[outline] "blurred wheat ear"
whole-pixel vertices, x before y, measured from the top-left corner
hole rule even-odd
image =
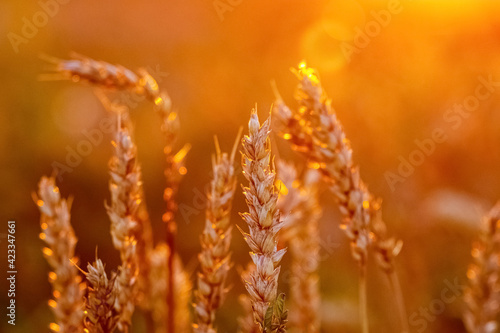
[[[402,242],[391,238],[387,237],[385,223],[379,218],[373,223],[374,218],[380,208],[379,202],[369,192],[360,177],[359,168],[355,166],[352,157],[352,151],[343,129],[320,82],[318,73],[314,69],[307,67],[306,62],[301,62],[297,69],[291,69],[300,81],[295,96],[299,105],[298,109],[289,109],[275,88],[276,99],[273,109],[273,114],[278,124],[278,128],[282,137],[290,142],[293,148],[305,156],[310,167],[320,171],[336,198],[343,218],[341,226],[350,241],[352,255],[358,264],[360,269],[359,295],[360,299],[360,313],[363,333],[367,333],[369,329],[367,308],[366,273],[368,254],[370,247],[374,247],[378,260],[379,267],[387,274],[396,297],[403,332],[409,332],[406,313],[398,279],[394,269],[394,257],[400,252]]]
[[[75,256],[75,248],[77,240],[70,222],[70,213],[71,201],[62,198],[54,178],[42,177],[38,187],[38,196],[33,196],[41,214],[40,222],[42,231],[40,238],[48,245],[42,251],[53,271],[49,273],[49,280],[52,286],[54,299],[49,300],[49,304],[56,318],[56,323],[49,324],[52,331],[71,332],[83,332],[84,302],[83,298],[85,286],[76,267],[78,260]]]
[[[499,324],[498,320],[500,313],[500,200],[484,218],[482,228],[480,239],[473,244],[472,250],[473,262],[466,273],[469,280],[469,286],[465,289],[464,299],[467,306],[464,312],[464,323],[469,333],[490,333],[497,332],[499,328]]]
[[[207,202],[205,226],[200,239],[202,250],[198,257],[201,267],[198,277],[198,286],[194,293],[196,302],[194,307],[196,322],[193,326],[195,332],[204,333],[215,333],[214,322],[217,309],[222,305],[227,293],[226,284],[228,273],[232,265],[230,258],[230,249],[232,233],[232,226],[230,222],[230,217],[233,199],[236,188],[236,176],[234,164],[234,160],[237,146],[242,129],[240,128],[233,150],[230,155],[221,152],[217,138],[215,138],[216,152],[212,159],[212,168],[213,176],[209,192],[207,194]]]
[[[119,290],[116,299],[115,306],[119,315],[118,328],[123,331],[128,331],[135,305],[139,304],[145,313],[148,331],[167,332],[188,332],[190,324],[188,299],[181,292],[188,293],[191,285],[175,252],[175,238],[177,226],[175,220],[177,205],[175,197],[180,181],[187,171],[183,164],[190,145],[176,151],[176,144],[179,128],[179,119],[176,113],[172,111],[170,97],[164,92],[160,90],[156,81],[146,70],[140,69],[136,73],[122,66],[94,60],[77,54],[73,59],[65,60],[45,57],[53,66],[54,73],[45,77],[51,79],[67,79],[76,82],[82,81],[109,91],[118,91],[123,90],[140,95],[153,102],[161,120],[161,128],[166,140],[164,151],[166,158],[165,176],[167,185],[164,194],[167,208],[162,220],[167,224],[167,252],[160,243],[154,250],[150,224],[143,193],[140,167],[137,162],[137,151],[132,136],[132,127],[126,105],[122,105],[109,101],[104,93],[100,93],[100,98],[106,108],[117,113],[119,119],[114,141],[115,153],[110,162],[111,179],[110,184],[111,202],[107,209],[111,222],[111,231],[114,245],[120,252],[122,263],[116,278],[116,286]],[[166,258],[166,267],[151,267],[151,258],[155,257],[155,253]],[[155,274],[163,274],[165,271],[166,288],[158,287],[159,282],[150,277]],[[161,317],[153,314],[165,308],[165,313]],[[158,295],[163,295],[165,304],[159,304]],[[152,293],[160,289],[165,293]],[[159,308],[153,309],[153,303]]]
[[[285,226],[279,241],[289,245],[292,259],[291,274],[293,278],[289,281],[291,285],[290,298],[290,321],[291,327],[298,332],[311,333],[320,333],[320,324],[321,300],[319,288],[319,278],[318,273],[320,244],[318,226],[322,211],[319,205],[318,190],[319,173],[314,170],[307,170],[302,177],[299,177],[297,169],[291,164],[278,160],[277,171],[280,195],[278,201],[278,208],[283,212],[288,212],[284,217]]]

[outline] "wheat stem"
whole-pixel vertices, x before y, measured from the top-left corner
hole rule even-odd
[[[367,279],[366,275],[367,271],[367,266],[365,265],[360,266],[359,290],[359,299],[360,315],[362,331],[364,333],[369,333],[369,324],[367,306]]]

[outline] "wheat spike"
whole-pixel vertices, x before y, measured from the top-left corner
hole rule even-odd
[[[118,115],[118,127],[113,141],[114,153],[109,163],[111,179],[109,185],[111,196],[110,204],[106,206],[111,223],[111,233],[114,246],[119,251],[122,264],[116,280],[119,291],[116,304],[120,317],[118,327],[122,330],[127,330],[131,323],[131,317],[134,311],[138,289],[137,281],[139,277],[139,263],[141,259],[137,254],[137,239],[142,239],[141,234],[142,223],[139,211],[143,201],[142,185],[140,168],[137,162],[137,149],[131,137],[129,127],[128,112],[124,112]]]
[[[291,290],[290,307],[290,316],[291,326],[296,332],[315,333],[320,332],[320,306],[321,301],[319,289],[319,277],[317,272],[319,264],[319,254],[320,246],[319,239],[318,222],[321,216],[321,209],[319,205],[317,172],[313,170],[308,170],[303,177],[303,181],[299,179],[297,169],[292,165],[279,160],[278,164],[278,177],[283,187],[278,202],[279,211],[290,213],[284,219],[285,225],[281,239],[289,245],[292,261],[290,286]]]
[[[363,332],[368,332],[368,324],[366,308],[366,263],[369,247],[373,244],[377,254],[378,264],[388,275],[397,297],[401,323],[404,332],[408,332],[407,319],[396,274],[394,272],[394,257],[400,252],[402,242],[387,237],[385,223],[379,217],[376,224],[372,223],[374,212],[379,211],[378,206],[375,210],[371,207],[379,205],[378,200],[371,195],[360,177],[359,168],[355,166],[352,157],[352,151],[343,129],[320,82],[317,72],[302,62],[297,69],[292,70],[300,81],[295,97],[299,104],[298,110],[292,110],[286,106],[276,90],[276,101],[274,107],[274,114],[278,121],[282,137],[290,141],[294,149],[305,155],[311,168],[318,169],[323,175],[333,193],[337,199],[343,218],[341,227],[349,238],[353,257],[358,262],[360,269],[360,302]]]
[[[155,333],[163,333],[167,332],[167,325],[165,319],[168,312],[167,299],[168,279],[167,281],[168,269],[168,259],[170,256],[168,246],[164,243],[159,243],[151,253],[151,286],[152,290],[151,299],[151,306],[153,310],[153,317],[155,324]],[[191,293],[192,287],[188,275],[184,271],[180,260],[177,256],[174,263],[174,269],[175,285],[178,286],[174,292],[174,296],[177,300],[177,307],[175,325],[175,331],[181,333],[186,333],[190,331],[190,313],[189,309],[191,300]]]
[[[132,132],[132,127],[126,106],[112,103],[108,100],[104,93],[99,91],[98,96],[106,109],[121,114],[121,124],[118,132],[123,130],[123,134],[116,134],[120,140],[129,140],[132,147],[125,152],[133,155],[126,157],[122,155],[121,159],[128,158],[129,162],[121,161],[125,163],[129,163],[129,167],[134,168],[132,173],[136,180],[128,179],[128,183],[135,181],[135,185],[129,184],[134,192],[130,195],[136,196],[137,202],[134,206],[135,225],[132,231],[136,244],[136,254],[139,258],[137,262],[139,271],[138,280],[139,290],[138,303],[147,309],[147,299],[149,292],[148,280],[149,270],[148,254],[152,247],[153,242],[152,238],[151,225],[147,211],[142,187],[141,172],[137,162],[135,143],[131,140]],[[114,65],[101,61],[97,61],[83,56],[75,55],[75,59],[66,60],[54,59],[49,59],[54,65],[54,71],[63,78],[78,82],[83,81],[99,87],[113,90],[127,90],[132,92],[139,93],[144,90],[140,84],[141,78],[130,70],[118,65]],[[128,139],[122,138],[128,136]]]
[[[48,301],[56,318],[55,326],[62,332],[78,333],[83,331],[84,290],[85,286],[75,266],[78,260],[75,256],[75,248],[77,240],[70,222],[70,213],[71,201],[62,198],[54,178],[42,177],[39,183],[38,194],[35,201],[41,213],[40,221],[42,230],[40,237],[47,245],[43,250],[44,256],[53,270],[49,275],[49,280],[52,286],[54,298]]]
[[[280,218],[280,213],[276,206],[278,195],[274,184],[275,174],[271,164],[271,156],[269,135],[270,131],[270,117],[260,126],[257,110],[253,109],[249,123],[249,134],[243,138],[242,164],[244,175],[250,185],[243,189],[249,211],[240,215],[249,227],[249,233],[242,232],[245,240],[251,249],[250,255],[256,267],[245,284],[251,298],[255,321],[263,332],[267,329],[264,320],[269,306],[275,301],[277,296],[278,278],[280,271],[279,263],[287,250],[283,249],[277,250],[277,234],[283,226],[283,222]]]
[[[201,270],[198,276],[198,287],[195,293],[196,302],[195,311],[196,323],[193,328],[195,332],[215,333],[214,323],[216,310],[222,305],[227,291],[225,286],[228,273],[232,265],[230,261],[230,247],[232,235],[232,227],[230,223],[230,216],[233,199],[236,187],[236,177],[234,165],[234,159],[237,145],[235,144],[232,154],[222,153],[216,139],[216,154],[212,160],[212,168],[213,176],[210,189],[207,195],[207,203],[205,225],[200,241],[202,248],[199,258]]]
[[[500,312],[500,200],[483,219],[483,230],[479,241],[473,244],[472,252],[473,262],[470,266],[467,273],[469,284],[465,291],[464,297],[467,307],[464,313],[464,322],[469,333],[493,333],[498,331],[499,327],[498,319]]]
[[[116,281],[117,275],[113,273],[109,280],[105,271],[105,267],[101,260],[96,258],[96,261],[92,264],[88,263],[86,277],[89,284],[86,302],[85,320],[86,332],[95,333],[110,333],[114,332],[118,324],[120,315],[116,308],[115,304],[118,296],[118,291],[116,288]]]

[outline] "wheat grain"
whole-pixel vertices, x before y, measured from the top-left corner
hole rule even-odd
[[[227,291],[225,286],[228,273],[232,265],[230,261],[230,247],[232,235],[232,227],[230,223],[230,216],[233,198],[236,187],[236,177],[234,165],[234,160],[237,144],[230,155],[221,152],[216,139],[216,154],[212,159],[212,168],[213,176],[210,190],[207,195],[207,204],[205,226],[200,241],[202,248],[199,258],[201,270],[198,276],[198,287],[195,293],[196,300],[195,311],[196,323],[193,328],[195,332],[215,333],[214,323],[216,310],[222,305]]]
[[[242,232],[245,240],[251,249],[250,255],[256,267],[251,273],[249,278],[245,283],[246,288],[251,296],[255,322],[260,325],[260,330],[265,331],[266,327],[264,321],[267,309],[276,299],[277,295],[278,279],[280,268],[279,264],[286,251],[285,249],[277,250],[277,234],[283,226],[283,222],[280,218],[280,213],[276,206],[278,195],[274,185],[275,173],[271,166],[271,156],[269,135],[270,131],[270,117],[260,127],[257,110],[253,109],[249,123],[249,135],[243,138],[242,164],[244,175],[249,182],[249,186],[243,188],[249,212],[240,214],[249,227],[249,233]]]
[[[49,246],[43,249],[43,253],[53,271],[49,275],[49,280],[52,286],[54,299],[50,299],[49,303],[56,318],[56,324],[51,326],[57,327],[59,331],[64,332],[76,333],[83,332],[83,314],[84,304],[83,291],[85,286],[75,266],[78,260],[74,255],[77,240],[70,222],[70,213],[71,201],[62,198],[54,178],[42,177],[39,183],[38,194],[35,201],[41,213],[40,221],[42,230],[40,237]]]
[[[376,227],[371,223],[373,211],[370,207],[377,204],[377,200],[370,194],[360,177],[359,168],[354,165],[351,148],[344,131],[331,105],[331,101],[327,96],[322,87],[317,72],[302,62],[297,69],[292,69],[299,80],[299,85],[295,97],[299,104],[299,109],[295,111],[287,107],[277,92],[277,101],[274,106],[274,113],[281,128],[281,136],[290,141],[294,149],[305,155],[311,168],[320,170],[329,185],[330,189],[337,199],[343,217],[342,228],[350,240],[352,255],[359,265],[360,269],[360,302],[363,332],[368,332],[368,323],[366,309],[366,262],[369,248],[373,243],[378,255],[378,262],[380,267],[389,274],[390,281],[397,281],[397,277],[394,272],[394,263],[393,258],[400,252],[402,242],[387,237],[385,223],[379,218]],[[400,303],[400,317],[403,331],[408,331],[405,312]],[[396,295],[397,299],[402,299],[401,295]],[[400,294],[399,288],[395,293]]]
[[[243,308],[244,314],[238,318],[238,333],[260,333],[260,327],[255,322],[253,310],[252,305],[252,301],[251,297],[247,294],[241,294],[238,299],[240,304]],[[240,272],[241,279],[245,284],[245,281],[249,281],[252,273],[255,269],[255,264],[249,263],[246,268]]]
[[[464,297],[467,307],[464,313],[464,322],[469,333],[491,333],[498,332],[499,326],[498,320],[500,312],[500,202],[498,202],[485,217],[483,221],[484,225],[480,240],[474,244],[472,250],[473,262],[470,266],[467,273],[469,280],[469,286],[466,288]]]

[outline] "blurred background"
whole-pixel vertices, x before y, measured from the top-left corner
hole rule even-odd
[[[211,1],[23,1],[3,0],[0,4],[0,146],[1,152],[0,267],[6,267],[6,236],[8,219],[17,221],[17,327],[8,326],[4,312],[7,303],[5,278],[0,279],[1,332],[46,332],[53,317],[47,304],[50,294],[48,267],[41,253],[39,215],[31,196],[41,175],[51,174],[54,162],[65,164],[69,151],[76,150],[88,132],[99,130],[100,122],[108,116],[89,86],[64,81],[40,81],[38,76],[49,71],[40,54],[67,59],[72,51],[133,69],[148,67],[169,93],[182,121],[181,141],[193,144],[187,160],[188,171],[179,192],[179,200],[190,213],[178,214],[178,249],[188,270],[195,276],[200,233],[204,222],[202,195],[210,178],[210,156],[214,150],[213,135],[218,135],[223,150],[231,150],[239,126],[246,126],[251,109],[257,102],[261,118],[267,117],[273,98],[270,82],[274,79],[288,105],[295,106],[293,95],[297,82],[288,69],[305,60],[317,70],[351,141],[355,159],[371,192],[383,198],[384,216],[391,232],[405,241],[398,263],[410,324],[414,332],[463,332],[461,291],[450,303],[440,297],[449,284],[464,285],[471,243],[477,236],[482,215],[500,198],[500,3],[493,1],[461,0],[447,1],[378,1],[344,0],[318,1]],[[64,196],[73,196],[72,223],[79,239],[77,250],[83,264],[93,260],[96,246],[109,271],[119,265],[119,256],[112,246],[104,203],[109,198],[107,162],[111,154],[110,133],[69,171],[62,175],[59,185]],[[321,221],[321,281],[323,332],[360,332],[357,314],[357,269],[343,233],[338,229],[339,215],[332,196],[326,190],[322,195],[324,215]],[[156,242],[163,240],[163,142],[156,113],[149,102],[137,100],[131,104],[148,207],[154,222]],[[398,326],[393,297],[385,279],[370,261],[369,314],[373,332],[395,332]],[[219,332],[234,332],[240,309],[236,298],[244,289],[235,270],[231,274],[233,289],[218,318]],[[243,267],[249,260],[247,247],[238,233],[234,232],[234,266]],[[278,137],[273,138],[274,150],[280,157],[302,165],[303,161]],[[243,197],[238,190],[233,215],[234,222],[243,226],[237,212],[246,210]],[[285,274],[279,289],[289,289]],[[141,318],[136,318],[135,332],[141,330]]]

